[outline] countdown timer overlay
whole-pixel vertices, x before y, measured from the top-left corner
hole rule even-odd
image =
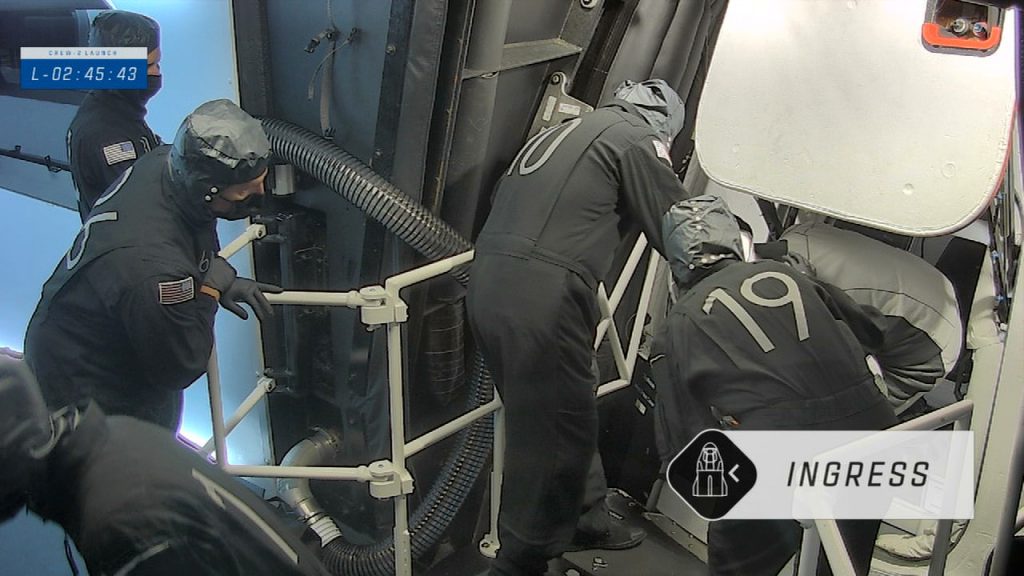
[[[145,89],[147,85],[147,47],[124,48],[84,47],[21,47],[20,83],[21,89],[72,90],[119,89]]]

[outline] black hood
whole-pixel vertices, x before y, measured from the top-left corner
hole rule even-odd
[[[160,28],[156,21],[144,15],[127,11],[112,10],[99,13],[93,20],[88,41],[90,47],[146,47],[148,54],[160,47]],[[159,89],[163,78],[159,76],[147,76],[147,89],[102,90],[93,92],[97,97],[114,102],[123,109],[125,114],[132,114],[142,118],[146,112],[146,103]]]
[[[703,276],[720,262],[728,260],[743,261],[743,253],[740,226],[722,198],[711,195],[703,195],[678,202],[664,215],[662,225],[663,244],[672,273],[678,283],[688,285]]]
[[[122,118],[130,118],[141,122],[145,122],[147,99],[140,97],[140,92],[145,92],[142,90],[126,89],[92,90],[87,97],[101,103],[106,107],[111,108],[116,111],[118,116]]]
[[[93,20],[89,38],[89,47],[147,47],[147,52],[151,52],[160,46],[160,31],[158,23],[151,18],[144,15],[126,11],[116,10],[110,10],[98,14]]]
[[[168,158],[168,172],[176,202],[191,222],[208,222],[216,218],[209,208],[209,202],[219,193],[231,185],[245,183],[262,175],[267,168],[270,154],[270,145],[260,122],[249,115],[229,100],[222,99],[204,103],[188,116],[179,128]]]
[[[635,112],[649,124],[666,143],[674,139],[682,129],[685,121],[685,110],[683,102],[679,96],[665,81],[658,79],[653,79],[638,83],[626,80],[614,92],[613,99],[631,103],[636,108],[630,112]]]

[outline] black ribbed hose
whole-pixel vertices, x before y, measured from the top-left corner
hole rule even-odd
[[[262,123],[275,155],[280,159],[306,172],[344,197],[421,254],[433,260],[445,258],[471,249],[473,245],[456,231],[358,160],[329,141],[301,127],[276,119],[264,118]],[[457,435],[456,444],[446,461],[437,480],[410,518],[412,556],[418,557],[434,546],[451,523],[466,499],[490,454],[493,440],[493,415],[480,419]],[[342,538],[331,541],[324,550],[324,564],[335,575],[388,576],[395,573],[393,536],[371,545],[359,546],[344,542]],[[467,409],[473,409],[493,399],[493,379],[478,351],[472,361]],[[464,266],[451,271],[463,286],[468,282],[468,266]]]
[[[338,193],[421,254],[432,260],[442,259],[471,249],[473,245],[449,225],[432,214],[421,205],[357,159],[329,141],[303,128],[278,119],[263,118],[262,123],[276,157],[303,170]],[[451,272],[464,285],[468,280],[468,270],[464,266]]]
[[[428,382],[430,393],[444,406],[448,406],[457,398],[464,397],[466,382],[465,374],[464,333],[465,322],[463,302],[461,300],[451,303],[445,303],[425,318],[426,337],[423,345],[429,375]]]

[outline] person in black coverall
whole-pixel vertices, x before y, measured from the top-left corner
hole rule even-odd
[[[162,143],[145,121],[147,101],[160,90],[162,78],[160,67],[160,32],[158,24],[149,17],[131,12],[117,10],[102,12],[94,18],[89,38],[89,47],[146,47],[148,52],[147,89],[116,89],[91,91],[82,102],[69,128],[67,135],[67,150],[74,185],[78,193],[78,210],[84,223],[95,202],[121,174],[139,158]]]
[[[251,491],[192,452],[156,426],[128,417],[106,417],[95,402],[69,406],[51,414],[45,406],[35,379],[24,363],[0,356],[0,523],[8,519],[27,503],[33,512],[62,526],[72,538],[85,561],[90,574],[127,576],[184,575],[238,576],[259,575],[325,576],[327,572],[313,555]]]
[[[236,277],[233,267],[217,255],[216,218],[239,219],[248,215],[250,201],[262,197],[270,146],[259,122],[225,99],[202,104],[181,125],[173,146],[159,147],[138,161],[100,199],[72,245],[43,288],[41,299],[30,321],[25,340],[25,358],[41,382],[48,405],[54,409],[91,397],[108,413],[133,416],[175,430],[179,424],[183,390],[205,371],[212,347],[214,319],[218,303],[244,319],[248,316],[238,303],[245,302],[261,317],[272,312],[261,290],[277,291],[281,289]]]
[[[547,561],[568,549],[575,538],[579,548],[627,547],[639,543],[644,533],[630,533],[621,525],[608,525],[607,513],[602,510],[606,530],[621,530],[627,534],[574,534],[587,491],[603,501],[605,491],[602,471],[591,471],[591,479],[601,482],[600,490],[585,489],[590,465],[597,462],[597,421],[593,343],[599,318],[595,286],[609,272],[614,251],[626,234],[637,225],[660,252],[662,215],[686,194],[671,166],[668,149],[684,121],[683,105],[677,94],[660,79],[639,83],[626,82],[615,91],[615,98],[592,112],[543,131],[526,143],[496,186],[491,212],[478,238],[467,298],[468,319],[476,342],[494,374],[505,407],[507,427],[506,460],[499,519],[500,550],[490,572],[496,575],[543,574]]]
[[[720,197],[700,196],[673,206],[663,242],[675,282],[684,290],[654,340],[651,356],[657,390],[655,425],[660,457],[666,465],[704,428],[751,430],[881,430],[898,422],[868,367],[865,355],[877,352],[883,341],[884,317],[877,309],[857,304],[843,292],[802,273],[811,269],[797,260],[795,267],[778,261],[743,262],[739,226]],[[802,532],[794,520],[738,521],[712,521],[708,534],[710,573],[716,576],[775,576],[799,547]],[[838,521],[859,575],[868,572],[879,521]]]

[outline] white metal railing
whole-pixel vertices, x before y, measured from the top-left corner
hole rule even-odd
[[[843,540],[835,519],[816,519],[802,522],[804,531],[799,560],[797,576],[809,576],[816,573],[819,551],[819,542],[824,551],[829,564],[835,576],[855,576],[855,571],[848,551]],[[954,430],[968,429],[974,406],[973,400],[962,400],[887,429],[887,431],[920,431],[935,430],[954,422]],[[950,547],[950,538],[953,521],[948,519],[938,521],[932,555],[929,565],[928,576],[941,576],[944,572],[946,560]]]
[[[256,386],[243,401],[226,423],[225,428],[225,436],[229,435],[237,426],[241,421],[267,394],[273,391],[276,386],[276,382],[271,378],[265,376],[258,379]],[[214,449],[215,438],[211,437],[199,450],[199,453],[204,456],[209,456]]]
[[[607,335],[619,377],[600,385],[597,393],[599,397],[629,386],[637,360],[646,316],[649,308],[657,273],[663,261],[656,251],[650,251],[647,267],[629,338],[628,348],[623,349],[621,339],[614,321],[614,315],[641,260],[647,244],[646,237],[641,233],[635,244],[614,285],[611,296],[608,296],[604,284],[599,284],[597,292],[598,302],[602,317],[598,325],[593,349],[597,350]]]
[[[478,545],[483,554],[493,557],[499,548],[497,526],[504,461],[505,423],[501,401],[496,390],[494,399],[410,441],[405,442],[401,330],[408,317],[407,305],[399,296],[402,289],[445,273],[472,260],[473,250],[387,278],[383,286],[371,286],[349,292],[308,292],[290,291],[265,295],[271,304],[342,306],[360,309],[362,322],[370,327],[386,326],[391,437],[391,459],[354,467],[258,465],[232,465],[226,457],[226,436],[275,387],[272,379],[262,378],[230,418],[225,423],[216,344],[212,352],[207,375],[214,435],[202,449],[207,454],[212,448],[219,466],[227,472],[238,476],[360,481],[369,483],[371,495],[381,499],[394,498],[394,532],[396,576],[411,576],[411,546],[408,519],[408,495],[414,491],[413,479],[406,467],[406,459],[494,412],[494,454],[491,479],[490,530]],[[656,252],[651,254],[630,336],[628,348],[624,350],[614,320],[614,315],[643,255],[647,242],[642,234],[637,241],[609,297],[602,283],[597,292],[602,315],[594,344],[595,350],[608,334],[619,377],[598,387],[599,397],[628,386],[635,366],[644,324],[660,259]],[[262,225],[254,224],[219,253],[226,258],[267,233]]]

